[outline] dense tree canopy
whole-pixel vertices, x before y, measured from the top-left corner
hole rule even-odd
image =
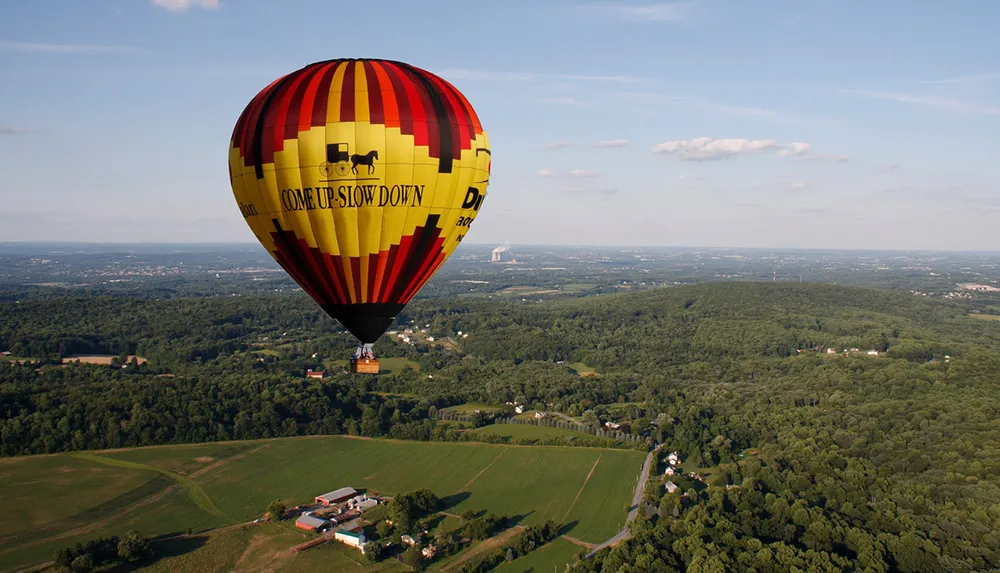
[[[651,487],[633,539],[578,565],[584,570],[607,571],[839,571],[972,571],[1000,567],[1000,452],[995,421],[1000,413],[1000,323],[969,319],[966,308],[891,291],[831,285],[727,284],[689,286],[546,302],[473,299],[416,301],[398,318],[399,325],[419,325],[452,345],[447,349],[384,339],[375,347],[379,356],[409,358],[420,370],[403,367],[377,377],[352,376],[328,365],[326,381],[304,379],[304,370],[350,354],[354,343],[303,295],[157,299],[113,296],[71,296],[0,303],[0,348],[43,363],[0,365],[0,453],[7,456],[81,449],[328,433],[347,433],[415,439],[470,439],[459,428],[437,421],[440,409],[474,400],[503,408],[509,402],[562,413],[588,425],[618,423],[621,431],[668,447],[717,472],[719,481],[704,489],[685,483],[677,494]],[[128,366],[58,365],[61,356],[92,352],[143,355],[150,363]],[[582,365],[596,369],[595,375],[581,376]]]

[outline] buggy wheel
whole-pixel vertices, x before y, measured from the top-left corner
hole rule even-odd
[[[334,172],[339,176],[346,176],[351,173],[351,169],[350,165],[346,162],[339,162],[334,165]]]
[[[332,163],[328,162],[324,162],[319,165],[319,169],[322,175],[326,177],[331,177],[337,173],[337,164]]]

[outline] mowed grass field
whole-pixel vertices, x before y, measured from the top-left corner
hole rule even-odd
[[[56,549],[100,536],[138,529],[148,536],[194,532],[253,521],[271,500],[280,499],[291,505],[311,501],[314,496],[346,485],[390,495],[427,487],[449,502],[448,513],[459,514],[470,508],[514,516],[525,526],[550,520],[571,525],[565,534],[593,544],[612,536],[622,525],[644,454],[632,451],[592,448],[508,446],[471,443],[412,442],[326,436],[175,446],[18,458],[0,460],[0,495],[5,499],[0,526],[0,571],[50,560]],[[204,536],[185,537],[164,543],[166,548],[177,547],[173,570],[185,570],[184,560],[200,556],[218,565],[199,570],[230,571],[236,564],[228,561],[229,545],[242,543],[254,559],[271,559],[266,556],[282,550],[287,562],[289,547],[306,539],[289,524],[281,524],[294,539],[254,541],[259,525],[244,531],[238,527]],[[333,552],[329,559],[352,559],[355,554],[321,546],[296,556],[290,563],[312,563],[314,554]],[[396,569],[351,565],[344,570],[377,571]],[[209,556],[218,545],[218,559]],[[165,559],[153,567],[167,567]],[[282,549],[268,550],[272,542]]]
[[[585,549],[566,540],[558,538],[548,544],[508,563],[503,563],[492,571],[496,573],[523,573],[528,571],[542,573],[553,571],[561,573],[565,570],[566,565],[574,562],[579,552]]]

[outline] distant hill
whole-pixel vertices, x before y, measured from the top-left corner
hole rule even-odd
[[[530,359],[578,361],[604,369],[650,368],[722,357],[794,356],[799,351],[816,351],[819,347],[887,351],[893,356],[928,360],[974,346],[1000,349],[1000,325],[989,325],[970,319],[963,305],[883,289],[817,284],[713,283],[531,304],[520,302],[464,303],[433,302],[420,304],[420,311],[413,310],[419,321],[439,315],[442,307],[455,316],[453,322],[475,332],[475,337],[463,342],[463,350],[488,359]]]

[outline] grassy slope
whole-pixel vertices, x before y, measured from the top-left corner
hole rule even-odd
[[[148,535],[179,534],[248,521],[258,516],[269,501],[278,497],[294,504],[311,500],[314,495],[345,485],[391,494],[426,487],[443,497],[451,496],[449,513],[482,509],[519,518],[521,523],[576,522],[569,534],[589,542],[599,542],[615,533],[622,521],[643,454],[610,449],[506,446],[469,443],[432,443],[326,437],[173,446],[29,457],[0,460],[0,473],[13,487],[3,489],[11,503],[4,506],[5,521],[0,526],[0,571],[49,560],[57,548],[102,535],[121,534],[135,528]],[[224,537],[180,538],[168,542],[178,553],[170,567],[182,568],[192,554],[180,554],[202,546],[197,553],[221,571],[231,566],[223,557],[241,543],[245,550],[252,537],[234,539],[228,528]],[[351,558],[332,549],[318,548],[296,557],[294,563],[313,563],[313,555],[334,551],[329,559]],[[265,546],[275,543],[287,550],[284,538],[280,542],[258,541],[249,553],[270,560]],[[302,535],[292,529],[288,535]]]

